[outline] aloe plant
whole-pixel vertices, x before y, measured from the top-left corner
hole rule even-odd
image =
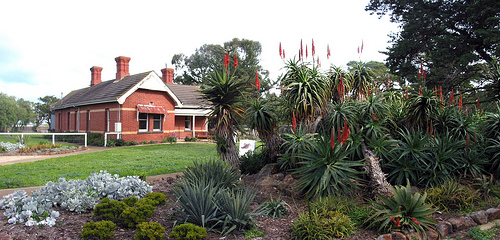
[[[378,231],[388,232],[397,231],[407,232],[413,229],[422,235],[426,235],[426,230],[433,228],[438,224],[430,215],[436,210],[431,205],[425,203],[427,192],[422,194],[418,193],[412,194],[410,184],[408,180],[407,186],[398,186],[392,187],[393,193],[393,198],[387,198],[381,195],[378,196],[381,202],[373,202],[374,213],[366,222],[371,222],[370,227],[378,226]]]

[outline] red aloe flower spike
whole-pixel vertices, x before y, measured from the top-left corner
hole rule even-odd
[[[395,220],[396,227],[401,227],[400,219],[399,215],[397,218],[396,216],[396,222]]]
[[[259,91],[260,89],[260,85],[261,87],[260,82],[257,70],[256,71],[256,79],[255,84],[258,89]]]
[[[346,140],[348,137],[348,127],[346,117],[344,120],[344,125],[342,137],[342,143],[345,144]]]
[[[283,48],[283,58],[287,58],[285,56],[285,50]]]
[[[317,63],[318,67],[321,67],[321,64],[319,58],[317,58]]]
[[[282,48],[281,43],[280,41],[279,46],[280,57],[282,57]]]
[[[292,114],[292,126],[294,130],[294,133],[296,131],[297,121],[296,123],[296,118],[294,112]]]
[[[312,54],[313,58],[315,54],[315,48],[314,41],[312,38]]]
[[[237,54],[238,53],[235,53],[234,62],[233,66],[234,66],[235,69],[238,65]]]
[[[479,110],[479,114],[483,113],[482,112],[482,110],[480,104],[479,97],[477,97],[477,107]]]
[[[329,46],[329,44],[327,44],[327,58],[328,60],[331,54]]]
[[[420,222],[416,219],[417,218],[411,217],[411,220],[415,223],[420,226]]]
[[[409,99],[409,90],[407,86],[406,91],[406,98]]]
[[[334,130],[332,127],[331,136],[331,146],[333,150],[335,147],[334,131]]]
[[[299,52],[299,61],[303,60],[302,59],[300,49]]]
[[[460,93],[459,106],[460,110],[462,108],[463,104],[462,93]]]
[[[364,47],[364,42],[362,38],[361,50],[361,54],[362,54]]]
[[[305,50],[306,56],[306,60],[308,57],[308,49],[307,44]]]
[[[303,56],[303,49],[302,38],[301,40],[300,52],[300,56]]]
[[[453,89],[451,91],[449,102],[450,100],[450,104],[453,104],[454,100],[454,96]]]
[[[422,95],[423,95],[422,88],[422,86],[420,86],[419,94]]]
[[[229,52],[227,52],[224,59],[224,66],[227,67],[229,63]]]
[[[376,116],[375,112],[372,112],[372,116],[373,120],[378,121],[379,120]]]

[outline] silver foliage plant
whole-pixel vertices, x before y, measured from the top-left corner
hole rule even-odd
[[[113,200],[121,200],[128,197],[132,197],[143,198],[147,193],[152,192],[152,187],[137,176],[120,177],[116,174],[112,175],[102,170],[98,173],[93,173],[85,180],[78,179],[66,181],[66,178],[61,178],[55,183],[50,181],[43,187],[39,190],[33,191],[30,197],[23,190],[15,192],[4,197],[0,202],[0,209],[5,209],[4,215],[9,218],[8,223],[25,223],[26,226],[41,225],[54,226],[55,220],[60,214],[56,211],[50,212],[50,207],[55,206],[60,206],[69,211],[74,211],[80,213],[92,210],[100,199],[107,197]]]
[[[20,143],[1,142],[0,143],[0,147],[1,147],[5,148],[7,152],[9,151],[16,150],[22,148],[23,148],[26,146]]]

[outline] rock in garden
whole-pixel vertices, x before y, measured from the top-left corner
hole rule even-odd
[[[407,240],[407,238],[403,233],[399,232],[393,232],[392,235],[392,239],[395,240]]]
[[[470,217],[465,216],[461,218],[465,219],[464,220],[464,221],[466,228],[470,228],[471,227],[479,225]]]
[[[484,211],[480,211],[478,212],[474,212],[468,215],[476,222],[474,223],[480,224],[484,224],[488,222],[488,216],[486,212]]]
[[[392,235],[390,234],[383,234],[385,235],[381,235],[375,240],[393,240]]]
[[[441,236],[446,236],[452,232],[452,227],[451,223],[444,221],[439,221],[437,227],[436,225],[436,229]]]
[[[463,218],[451,218],[453,219],[449,219],[449,221],[451,224],[453,228],[453,231],[457,230],[461,230],[466,228],[465,222]]]
[[[492,221],[496,219],[500,218],[500,209],[491,208],[487,210],[486,209],[486,213],[488,217],[488,221]]]

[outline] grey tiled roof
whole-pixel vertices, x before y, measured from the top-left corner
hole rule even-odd
[[[200,87],[191,85],[171,84],[166,84],[169,89],[177,96],[177,98],[181,101],[182,105],[193,106],[206,106],[207,102],[203,99],[202,100],[202,95],[199,91]]]
[[[69,107],[86,105],[102,103],[109,102],[116,102],[120,96],[127,92],[130,89],[152,72],[150,71],[133,75],[127,76],[120,80],[115,82],[115,80],[104,81],[94,86],[72,91],[53,106],[53,109],[61,109]]]
[[[72,91],[53,106],[54,110],[77,106],[87,105],[111,102],[115,102],[130,89],[132,88],[147,76],[154,71],[149,71],[143,73],[127,76],[118,81],[112,80],[104,81],[94,86]],[[207,102],[201,98],[201,94],[197,86],[173,84],[166,84],[175,96],[181,101],[182,105],[193,107],[206,106]]]

